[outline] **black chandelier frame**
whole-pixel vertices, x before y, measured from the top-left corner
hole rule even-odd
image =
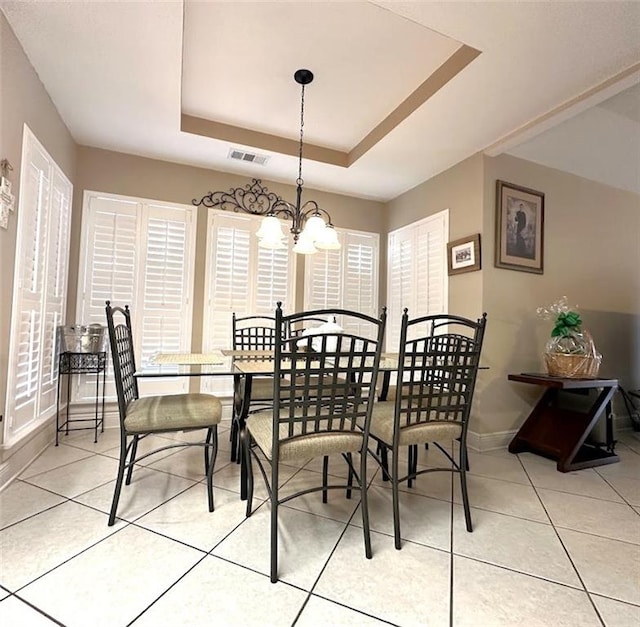
[[[302,190],[301,185],[297,189],[297,196],[298,204],[294,205],[263,186],[260,179],[252,179],[251,182],[242,187],[232,188],[226,192],[220,191],[210,192],[199,200],[193,198],[192,205],[235,212],[242,212],[260,216],[275,216],[284,217],[291,220],[292,224],[290,230],[296,243],[307,218],[313,215],[322,216],[326,221],[328,226],[333,227],[329,213],[312,200],[306,201],[302,207],[298,209]]]

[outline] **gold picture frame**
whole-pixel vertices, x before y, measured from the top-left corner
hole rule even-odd
[[[496,234],[495,267],[534,273],[543,274],[544,242],[544,193],[502,181],[496,180]]]
[[[476,271],[481,269],[481,260],[480,233],[473,235],[447,243],[448,276],[469,272]]]

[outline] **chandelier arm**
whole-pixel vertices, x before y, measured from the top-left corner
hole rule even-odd
[[[319,206],[316,201],[311,200],[307,200],[301,208],[300,213],[301,217],[305,219],[313,215],[318,215],[325,218],[328,225],[333,226],[330,214],[324,209]]]

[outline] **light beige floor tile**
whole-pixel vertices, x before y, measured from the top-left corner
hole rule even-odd
[[[429,625],[434,627],[447,626],[449,622],[449,571],[450,557],[448,553],[413,543],[405,543],[400,551],[395,550],[392,538],[373,532],[372,537],[373,559],[365,559],[361,529],[350,526],[337,547],[314,590],[316,594],[398,625]]]
[[[9,627],[52,627],[57,624],[19,599],[15,597],[11,597],[0,602],[0,624]]]
[[[131,621],[203,556],[201,552],[140,528],[130,525],[25,588],[21,593],[23,597],[69,627],[104,626],[124,625]]]
[[[621,443],[630,449],[639,454],[640,454],[640,432],[632,431],[624,431],[616,434],[619,443]]]
[[[136,524],[164,535],[204,551],[209,551],[239,524],[245,520],[246,503],[239,500],[239,494],[222,489],[214,489],[214,512],[208,512],[206,486],[200,482],[136,521]]]
[[[606,480],[622,497],[628,504],[635,506],[640,506],[640,475],[636,478],[632,478],[624,476],[607,476]]]
[[[214,484],[229,490],[235,491],[240,493],[240,464],[233,462],[214,472]],[[264,500],[268,498],[263,479],[255,460],[253,460],[254,482],[254,496],[260,500]],[[280,485],[283,485],[296,473],[301,469],[292,466],[281,464],[279,472],[280,474]],[[267,464],[267,473],[270,480],[270,470]]]
[[[135,623],[136,627],[161,627],[219,625],[244,627],[249,626],[262,627],[266,625],[289,627],[294,621],[307,596],[305,592],[281,582],[272,585],[267,577],[209,555],[193,569],[166,594],[160,599]]]
[[[164,435],[149,435],[139,440],[136,453],[136,458],[148,454],[158,449],[168,446],[174,445],[180,442],[169,438]],[[160,450],[156,453],[152,454],[137,463],[141,466],[148,466],[162,459],[183,449],[177,448],[169,448],[171,449]],[[120,444],[101,453],[104,455],[119,460],[120,454]]]
[[[296,627],[316,627],[319,625],[352,627],[383,627],[388,624],[370,616],[324,599],[314,595],[313,594],[305,606],[296,624]]]
[[[0,493],[0,529],[17,522],[62,502],[66,500],[64,497],[58,495],[21,481],[17,480],[12,483]]]
[[[540,522],[548,522],[549,520],[533,488],[529,486],[483,477],[467,474],[467,481],[470,506]],[[454,503],[462,503],[460,483],[456,476],[454,482]]]
[[[327,491],[327,503],[322,503],[322,492],[315,492],[297,497],[286,503],[287,507],[329,518],[341,522],[348,522],[360,501],[360,490],[352,490],[352,498],[347,500],[345,489],[332,489]],[[298,491],[313,487],[320,486],[323,480],[319,473],[302,469],[286,482],[281,489],[280,498],[283,498]],[[346,484],[346,479],[329,476],[329,484],[335,485]]]
[[[530,486],[531,482],[524,471],[522,465],[517,456],[513,455],[509,457],[495,456],[484,454],[480,454],[469,451],[469,456],[470,474],[508,481]]]
[[[62,444],[56,447],[53,443],[46,449],[21,473],[20,478],[25,479],[41,473],[54,469],[90,456],[91,452]]]
[[[585,592],[455,555],[454,560],[453,595],[453,627],[512,627],[519,624],[528,627],[577,627],[601,627],[597,614]]]
[[[621,498],[601,476],[596,473],[594,469],[585,469],[564,473],[558,471],[556,462],[542,458],[532,459],[527,458],[522,461],[526,470],[529,475],[534,486],[542,488],[600,499],[618,502],[622,502]]]
[[[78,504],[68,501],[10,527],[0,532],[0,582],[5,588],[14,591],[117,530],[122,524],[109,528],[104,514]]]
[[[539,494],[555,526],[634,543],[640,545],[640,519],[629,505],[622,503],[616,503],[553,491],[540,489]]]
[[[131,483],[127,486],[123,484],[117,509],[117,517],[131,522],[172,498],[189,487],[195,485],[193,481],[147,468],[142,467],[134,470]],[[78,501],[106,513],[110,512],[114,492],[115,480],[83,494],[77,498]],[[208,505],[206,499],[201,504],[203,513],[208,512]]]
[[[616,476],[622,476],[637,479],[640,475],[640,454],[625,446],[616,447],[616,452],[620,458],[619,462],[611,464],[599,466],[595,468],[598,474],[606,478]]]
[[[93,434],[86,433],[71,433],[67,436],[61,435],[59,441],[64,444],[92,452],[101,453],[120,445],[120,426],[112,428],[108,428],[102,433],[98,433],[98,442],[94,443],[94,439]]]
[[[279,579],[308,590],[314,583],[344,529],[344,524],[322,517],[280,506],[278,514],[279,544]],[[227,538],[213,550],[213,554],[268,575],[270,571],[270,508],[266,503],[255,512]]]
[[[551,525],[472,508],[473,532],[468,534],[464,525],[464,512],[462,506],[456,505],[454,511],[453,540],[454,553],[483,561],[572,586],[581,587],[580,581],[555,531]]]
[[[640,547],[636,545],[569,530],[560,529],[559,534],[573,561],[588,591],[612,598],[640,605]]]
[[[409,541],[448,551],[451,546],[451,504],[446,502],[421,495],[404,492],[399,493],[401,539],[404,541]],[[392,490],[375,486],[369,490],[369,504],[370,526],[373,531],[394,536],[392,497]],[[359,509],[351,524],[358,527],[362,525],[361,513]]]
[[[604,622],[605,627],[637,627],[640,623],[640,606],[629,604],[592,594],[591,597]]]
[[[27,482],[70,498],[75,497],[87,491],[91,490],[112,480],[116,477],[118,465],[116,461],[107,457],[96,455],[66,465],[30,478]]]
[[[329,459],[328,471],[329,475],[340,477],[348,477],[348,465],[341,455],[331,455]],[[323,457],[317,457],[307,462],[304,466],[305,470],[310,470],[318,473],[322,473]],[[373,471],[376,465],[373,459],[368,459],[368,474],[370,475]],[[356,468],[359,468],[360,459],[358,455],[354,455],[354,463],[356,464]]]
[[[452,480],[459,480],[450,472],[445,471],[441,472],[431,472],[417,477],[413,484],[413,487],[409,488],[407,482],[401,483],[399,487],[401,491],[430,497],[450,502],[452,497]],[[390,487],[390,483],[383,480],[382,470],[376,473],[371,485],[382,487]],[[435,467],[418,464],[418,470]],[[399,469],[401,474],[406,474],[406,464]]]
[[[5,598],[10,595],[10,592],[1,587],[0,588],[0,600],[4,599]]]
[[[197,446],[174,450],[171,454],[153,462],[148,465],[150,469],[158,470],[186,478],[196,481],[206,480],[204,464],[204,448]],[[222,469],[225,465],[229,463],[224,453],[219,452],[215,462],[214,471]]]

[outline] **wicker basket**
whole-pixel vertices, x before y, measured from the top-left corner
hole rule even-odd
[[[548,374],[552,376],[567,378],[593,378],[597,377],[601,361],[601,356],[577,355],[567,355],[559,353],[545,353],[545,358]]]
[[[596,351],[595,345],[591,336],[588,332],[583,332],[589,343],[589,347],[586,354],[567,354],[552,352],[546,352],[544,355],[548,373],[551,376],[567,378],[597,378],[602,359],[602,355]]]

